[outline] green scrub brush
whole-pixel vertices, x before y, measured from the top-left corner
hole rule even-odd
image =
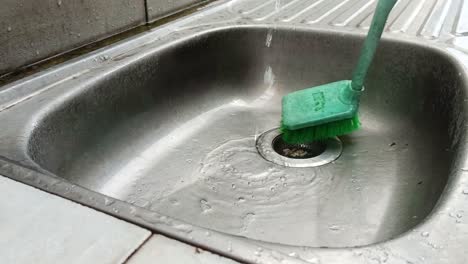
[[[282,118],[280,130],[283,132],[283,140],[289,143],[300,144],[328,138],[349,133],[360,128],[360,123],[358,117],[358,109],[360,96],[363,90],[363,83],[374,55],[385,25],[387,19],[390,12],[397,0],[379,0],[372,21],[367,37],[364,43],[358,63],[351,80],[344,80],[298,91],[289,94],[283,97],[282,102]]]

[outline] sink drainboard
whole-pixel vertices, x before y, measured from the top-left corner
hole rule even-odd
[[[323,141],[319,141],[305,144],[289,144],[282,140],[280,130],[276,128],[265,132],[259,136],[256,142],[256,146],[258,151],[263,158],[273,163],[288,167],[315,167],[327,164],[337,159],[341,155],[342,149],[342,142],[336,137],[331,138]]]

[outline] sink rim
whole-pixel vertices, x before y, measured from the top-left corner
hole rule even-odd
[[[209,230],[212,234],[208,239],[205,234],[207,230],[193,225],[193,231],[188,234],[172,227],[160,220],[153,223],[132,216],[131,211],[135,211],[141,214],[148,214],[152,217],[159,218],[156,213],[140,208],[136,208],[128,203],[111,198],[114,201],[112,208],[106,205],[106,199],[111,199],[103,195],[62,180],[58,181],[54,175],[39,171],[35,168],[26,168],[14,161],[0,156],[0,172],[5,176],[70,200],[140,225],[150,229],[227,256],[247,262],[253,262],[258,245],[266,247],[265,251],[275,246],[268,243],[254,241],[257,246],[252,246],[252,239],[247,239]],[[51,73],[57,73],[59,76],[62,69],[62,78],[66,76],[64,72],[72,71],[79,66],[94,65],[90,71],[82,74],[77,78],[83,78],[97,71],[111,72],[117,67],[124,67],[134,61],[165,48],[166,46],[185,41],[202,34],[213,33],[221,31],[242,28],[270,29],[272,24],[255,24],[241,25],[227,21],[226,24],[196,29],[199,31],[181,30],[175,39],[171,39],[165,44],[160,45],[157,40],[147,45],[145,40],[157,36],[160,30],[144,33],[136,37],[99,50],[95,52],[65,63],[56,67],[10,84],[0,91],[0,99],[3,92],[7,91],[11,92],[28,85],[29,82],[35,82]],[[456,158],[453,170],[458,172],[451,174],[438,202],[430,214],[414,228],[418,230],[429,230],[431,226],[437,228],[434,224],[434,217],[446,210],[453,203],[451,199],[458,201],[464,200],[460,196],[452,198],[455,189],[460,189],[463,174],[461,170],[468,161],[466,157],[466,151],[462,151],[460,156]],[[353,248],[337,248],[331,249],[309,248],[316,254],[338,254],[345,257],[352,253],[355,249],[380,251],[384,247],[398,242],[402,239],[411,238],[414,232],[408,231],[388,240],[370,245]],[[460,61],[451,53],[444,50],[444,46],[435,45],[424,43],[417,39],[402,39],[389,35],[384,38],[391,41],[402,42],[430,49],[445,57],[461,69],[465,83],[467,83],[468,70],[464,69]],[[110,51],[123,55],[139,47],[147,48],[139,51],[136,56],[125,58],[116,64],[94,63],[90,61]],[[337,34],[335,33],[363,36],[359,32],[337,31],[333,32],[315,28],[293,27],[297,30],[302,30],[313,33]],[[67,79],[57,85],[54,89],[65,88],[71,79]],[[275,263],[273,253],[269,258],[260,259],[266,263]],[[0,115],[8,115],[7,109],[2,109],[0,100]],[[291,30],[291,26],[274,26],[278,29]],[[21,102],[10,106],[12,108],[21,107]],[[175,224],[187,224],[180,221],[171,219]],[[292,261],[299,261],[284,254],[284,258],[288,258]],[[464,141],[462,148],[466,149],[467,145]],[[25,97],[30,96],[30,90]],[[117,207],[118,213],[113,210]],[[50,79],[50,84],[55,83]],[[36,93],[41,87],[37,87]],[[462,208],[468,209],[468,205]],[[227,250],[230,246],[233,250]],[[7,103],[12,101],[6,99]],[[419,232],[415,235],[419,236]]]

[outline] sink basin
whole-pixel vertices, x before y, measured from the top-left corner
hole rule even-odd
[[[116,69],[104,74],[78,79],[66,89],[50,89],[0,113],[5,118],[22,116],[26,123],[17,125],[23,136],[17,143],[6,144],[0,150],[23,149],[5,156],[88,189],[201,227],[258,241],[295,246],[326,247],[350,247],[368,245],[392,239],[411,229],[428,216],[440,198],[459,150],[456,146],[461,137],[459,116],[465,113],[464,100],[466,85],[459,73],[460,69],[452,59],[436,49],[401,41],[383,40],[365,85],[360,110],[362,129],[354,134],[341,137],[342,153],[338,159],[322,166],[297,168],[275,164],[262,158],[255,146],[257,138],[264,132],[278,127],[281,112],[280,99],[285,94],[296,90],[351,77],[363,38],[350,34],[325,33],[320,31],[257,27],[241,27],[215,30],[176,41],[119,67],[119,56],[107,62]]]

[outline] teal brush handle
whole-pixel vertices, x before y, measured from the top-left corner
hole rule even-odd
[[[364,81],[371,63],[373,59],[375,53],[380,39],[385,26],[386,21],[390,12],[397,1],[398,0],[379,0],[374,14],[370,28],[364,43],[358,63],[353,73],[351,86],[354,91],[361,91],[363,86]]]

